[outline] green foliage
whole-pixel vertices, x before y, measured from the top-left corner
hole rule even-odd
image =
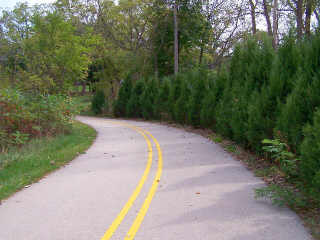
[[[320,126],[314,116],[315,109],[320,105],[320,70],[318,66],[320,53],[320,35],[315,35],[310,38],[296,44],[295,39],[288,37],[279,47],[277,52],[273,50],[270,39],[265,36],[261,38],[253,38],[241,43],[235,48],[228,67],[222,68],[218,71],[209,71],[205,69],[197,69],[186,71],[175,76],[170,79],[160,80],[159,92],[154,90],[150,81],[146,83],[136,84],[141,91],[134,90],[127,107],[128,116],[132,117],[137,116],[147,119],[155,118],[170,119],[179,123],[212,129],[223,137],[227,137],[260,154],[266,152],[270,153],[274,163],[288,179],[293,180],[302,179],[312,192],[319,188],[320,177],[318,159],[319,158],[317,133]],[[236,151],[230,147],[229,151]]]
[[[97,90],[94,95],[92,99],[91,106],[92,111],[96,114],[101,114],[103,111],[103,109],[106,105],[106,100],[104,92],[100,90]]]
[[[226,146],[225,145],[225,150],[231,153],[238,154],[239,154],[239,152],[236,145],[231,144]]]
[[[115,116],[118,117],[122,116],[126,116],[126,107],[131,96],[132,88],[132,83],[130,77],[128,76],[123,82],[119,90],[118,98],[115,100],[113,110]]]
[[[175,104],[176,102],[180,96],[181,92],[181,76],[179,75],[174,79],[173,78],[172,83],[170,87],[169,97],[168,104],[169,114],[172,120],[173,118],[174,120]]]
[[[320,201],[320,141],[320,110],[317,110],[315,114],[313,119],[313,123],[306,126],[303,131],[305,137],[301,146],[301,161],[300,168],[302,179],[306,182],[312,193],[314,193]]]
[[[139,100],[142,110],[142,115],[144,119],[153,119],[155,116],[154,106],[154,102],[157,97],[158,93],[158,87],[155,79],[152,79],[147,82],[143,92]]]
[[[263,150],[271,154],[271,157],[274,161],[286,175],[290,177],[297,176],[298,172],[298,160],[295,155],[291,152],[289,150],[289,146],[285,143],[282,142],[278,139],[271,140],[267,139],[265,139],[261,142],[266,145],[268,145],[262,147]]]
[[[206,83],[206,79],[207,75],[204,70],[203,72],[199,70],[195,72],[191,72],[191,78],[193,78],[192,81],[194,83],[192,87],[191,96],[189,99],[188,106],[188,116],[187,114],[188,119],[188,123],[191,125],[198,127],[200,126],[200,118],[201,106],[203,99],[207,93]]]
[[[217,132],[224,136],[231,138],[232,136],[232,132],[230,122],[230,116],[232,116],[232,103],[230,100],[232,97],[231,91],[230,80],[228,79],[225,84],[225,88],[224,88],[222,96],[220,100],[217,104],[215,112],[215,118],[216,124],[215,128]]]
[[[232,112],[230,122],[232,133],[232,138],[236,141],[245,145],[249,144],[246,134],[248,130],[248,121],[249,117],[248,110],[248,106],[251,102],[251,97],[252,93],[256,93],[260,94],[261,90],[266,86],[269,81],[274,57],[274,51],[271,45],[270,39],[266,38],[261,41],[254,39],[250,39],[237,49],[234,59],[232,58],[230,70],[230,76],[232,83],[232,88],[231,92],[232,96],[230,100],[232,105]],[[257,99],[253,100],[257,102]]]
[[[261,141],[266,138],[273,137],[273,126],[274,124],[271,118],[274,112],[273,108],[272,108],[269,100],[268,89],[264,87],[261,92],[255,91],[252,95],[247,109],[248,113],[247,126],[247,130],[246,135],[248,143],[250,147],[258,152],[262,151],[261,150]]]
[[[180,56],[179,61],[180,69],[189,69],[191,63],[196,66],[198,58],[193,57],[189,50],[197,46],[205,45],[209,40],[210,23],[207,18],[202,15],[202,6],[199,2],[185,1],[179,1],[179,9],[178,13],[179,25],[179,52]],[[174,63],[173,48],[174,50],[174,24],[172,11],[168,11],[167,3],[163,1],[155,1],[152,5],[152,9],[154,13],[153,25],[152,25],[154,33],[152,35],[152,41],[156,57],[155,62],[160,77],[171,75],[174,71],[173,67]]]
[[[217,105],[222,95],[224,88],[225,82],[227,81],[228,75],[227,71],[223,68],[218,74],[213,74],[209,76],[208,77],[208,82],[209,88],[203,99],[201,108],[200,117],[200,125],[203,127],[209,127],[213,129],[214,129],[216,122],[216,117],[215,113]]]
[[[214,93],[210,91],[209,91],[204,98],[202,104],[200,115],[200,125],[203,127],[207,128],[211,128],[214,126],[215,118],[215,101],[216,97]]]
[[[320,48],[320,35],[313,35],[310,39],[306,40],[300,44],[299,49],[301,52],[300,60],[301,59],[300,67],[295,71],[296,75],[292,77],[292,90],[288,95],[285,102],[281,107],[281,111],[280,116],[277,121],[276,129],[280,131],[282,135],[286,138],[292,149],[296,151],[299,150],[299,145],[302,143],[303,139],[302,129],[305,124],[312,122],[314,111],[320,104],[320,97],[318,90],[320,87],[320,70],[317,64],[319,64]]]
[[[166,116],[168,113],[168,105],[170,86],[170,79],[166,78],[164,78],[160,83],[160,87],[159,92],[155,100],[154,110],[157,118],[166,118]]]
[[[295,208],[302,208],[306,207],[307,203],[303,196],[298,192],[282,187],[275,185],[271,185],[266,187],[260,188],[255,190],[255,198],[257,199],[262,198],[266,199],[270,199],[272,203],[273,204],[277,206],[287,206],[285,205]]]
[[[142,80],[138,80],[140,81],[137,81],[132,90],[132,92],[129,100],[126,106],[126,115],[129,117],[142,117],[142,108],[140,104],[140,97],[144,91],[145,86],[145,82]]]
[[[309,99],[308,93],[310,89],[306,76],[302,73],[300,73],[295,87],[290,95],[286,98],[286,103],[282,105],[280,115],[277,121],[277,129],[287,140],[292,148],[296,150],[298,145],[301,143],[303,137],[302,132],[303,125],[311,120],[313,112],[311,105],[309,102],[312,99]]]
[[[59,133],[69,131],[75,115],[78,112],[70,97],[59,95],[42,95],[40,94],[37,96],[25,94],[18,90],[8,88],[0,90],[0,143],[1,147],[0,150],[4,151],[9,145],[21,145],[27,142],[31,138],[42,136],[48,136],[55,135]]]
[[[212,141],[216,143],[222,143],[223,142],[223,138],[221,136],[217,135],[211,135],[209,136]]]
[[[189,106],[188,105],[188,101],[190,94],[190,90],[187,81],[182,81],[181,84],[181,91],[180,95],[175,104],[174,109],[174,120],[178,122],[178,123],[185,124],[187,119],[187,114]]]

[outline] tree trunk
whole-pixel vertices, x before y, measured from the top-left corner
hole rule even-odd
[[[278,0],[274,0],[273,13],[273,48],[276,49],[278,45]]]
[[[249,0],[250,6],[251,19],[252,23],[252,33],[255,35],[257,31],[256,24],[256,16],[255,12],[256,6],[254,4],[253,0]]]
[[[177,75],[179,70],[179,54],[178,37],[178,25],[177,8],[177,0],[175,0],[174,7],[174,74]]]
[[[302,39],[303,33],[303,8],[302,10],[303,6],[303,0],[297,0],[296,5],[296,17],[297,29],[297,33],[298,39]]]
[[[305,23],[305,31],[308,36],[310,36],[311,32],[310,27],[311,29],[311,19],[312,11],[312,7],[313,3],[312,5],[313,0],[307,0],[306,10]]]
[[[268,7],[267,0],[263,0],[264,15],[267,23],[268,35],[272,37],[273,36],[272,32],[272,28],[270,18]]]

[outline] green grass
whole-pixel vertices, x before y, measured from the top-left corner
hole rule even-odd
[[[209,136],[212,141],[216,143],[222,143],[223,139],[221,136],[217,135],[210,134],[212,135]]]
[[[237,146],[235,145],[227,145],[226,147],[225,145],[225,150],[231,153],[238,154],[239,154],[238,149],[237,151]]]
[[[78,122],[75,122],[71,133],[67,135],[60,135],[56,137],[34,140],[22,148],[20,149],[12,149],[5,153],[0,154],[0,200],[4,199],[26,186],[37,181],[50,172],[64,165],[75,158],[78,155],[85,152],[95,139],[96,135],[95,130],[88,126]]]

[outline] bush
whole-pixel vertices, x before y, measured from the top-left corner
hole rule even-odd
[[[248,142],[248,146],[252,149],[259,153],[261,152],[261,148],[262,146],[261,141],[264,139],[269,139],[273,137],[274,122],[273,118],[276,107],[273,105],[272,101],[269,97],[267,88],[264,88],[260,93],[257,91],[253,92],[250,99],[247,110],[248,111],[247,128],[246,137]]]
[[[294,151],[298,150],[299,146],[303,139],[303,133],[302,129],[305,124],[311,122],[313,117],[315,107],[320,105],[320,97],[318,91],[320,84],[320,79],[315,77],[310,79],[304,73],[300,73],[296,83],[295,87],[292,92],[287,98],[286,103],[281,107],[281,111],[280,115],[278,119],[276,128],[287,140],[291,147]]]
[[[230,123],[230,119],[232,115],[232,104],[230,100],[232,97],[231,90],[232,88],[230,84],[230,79],[228,78],[225,84],[224,90],[222,96],[220,100],[217,104],[215,112],[216,119],[216,123],[215,130],[222,135],[231,138],[232,136],[232,131]]]
[[[299,175],[300,169],[306,181],[314,189],[319,188],[320,176],[318,159],[320,155],[317,136],[320,125],[320,112],[314,117],[315,109],[320,106],[320,67],[320,35],[315,34],[309,38],[298,42],[291,36],[286,37],[277,52],[273,50],[269,36],[259,35],[237,45],[227,66],[216,72],[202,69],[195,69],[164,80],[160,85],[159,93],[149,83],[140,85],[137,83],[127,106],[128,116],[142,116],[147,119],[154,118],[170,119],[183,124],[187,123],[197,127],[209,127],[218,133],[233,140],[262,155],[263,148],[261,141],[265,139],[278,139],[287,146],[286,153],[292,152],[299,160],[301,151],[301,165],[291,159],[280,161],[282,170],[289,175]],[[146,84],[145,92],[143,89]]]
[[[301,146],[301,161],[300,168],[301,174],[303,181],[307,183],[312,192],[317,195],[320,201],[320,110],[318,109],[315,114],[313,120],[313,124],[309,124],[305,127],[303,131],[305,137]]]
[[[206,74],[201,74],[201,72],[197,72],[193,74],[195,74],[193,81],[194,83],[192,87],[191,96],[189,99],[188,106],[188,116],[187,114],[188,119],[188,123],[191,125],[198,127],[200,126],[200,118],[201,106],[203,99],[207,93],[206,92]]]
[[[122,83],[120,88],[118,96],[113,105],[113,112],[116,117],[126,116],[126,107],[130,99],[132,90],[132,83],[130,77],[128,76]]]
[[[215,113],[217,106],[217,104],[221,98],[224,90],[225,82],[227,81],[228,77],[228,73],[225,68],[223,68],[216,74],[212,74],[208,76],[208,89],[203,99],[200,114],[200,123],[201,127],[209,128],[214,129],[216,124],[216,117]]]
[[[159,93],[158,94],[155,100],[154,110],[157,118],[167,118],[168,110],[168,105],[170,86],[170,79],[166,78],[164,78],[160,83]]]
[[[155,117],[154,106],[154,102],[157,96],[157,87],[156,80],[152,79],[147,82],[143,92],[139,99],[142,110],[142,115],[144,119],[152,119]]]
[[[104,92],[101,90],[97,90],[99,91],[96,91],[92,99],[91,106],[92,111],[96,114],[101,114],[106,104],[106,100]]]
[[[174,80],[173,78],[171,84],[170,88],[168,104],[168,108],[169,114],[172,120],[173,118],[174,120],[175,104],[176,102],[180,96],[181,90],[181,77],[179,74]]]
[[[5,88],[0,91],[0,151],[3,151],[11,145],[22,145],[30,139],[35,137],[55,135],[60,133],[69,131],[74,117],[78,112],[70,97],[59,95],[43,95],[39,94],[39,96],[29,95],[16,89]]]
[[[182,84],[181,88],[181,92],[180,96],[176,102],[174,108],[174,120],[178,122],[178,123],[185,124],[187,119],[188,105],[188,101],[190,94],[190,90],[186,81],[182,81],[181,84]]]
[[[139,100],[140,102],[140,97],[144,91],[145,86],[145,82],[142,80],[138,80],[140,81],[137,81],[132,90],[132,92],[129,100],[126,106],[126,115],[129,117],[142,117],[142,110]]]

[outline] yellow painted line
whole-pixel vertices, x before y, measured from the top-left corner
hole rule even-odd
[[[145,131],[144,132],[146,133],[152,138],[156,145],[156,146],[158,153],[158,168],[153,183],[145,200],[136,218],[127,234],[124,239],[127,240],[133,240],[140,227],[141,224],[147,212],[158,186],[162,172],[162,152],[160,146],[158,142],[149,132]]]
[[[134,130],[143,136],[147,143],[148,147],[148,158],[147,165],[143,174],[136,188],[125,205],[120,212],[116,218],[105,233],[101,240],[109,240],[112,236],[126,215],[131,207],[138,196],[149,174],[152,163],[152,147],[151,143],[149,139],[144,132],[137,128],[128,124],[121,123],[117,122],[111,122],[118,124],[123,125],[130,128]]]

